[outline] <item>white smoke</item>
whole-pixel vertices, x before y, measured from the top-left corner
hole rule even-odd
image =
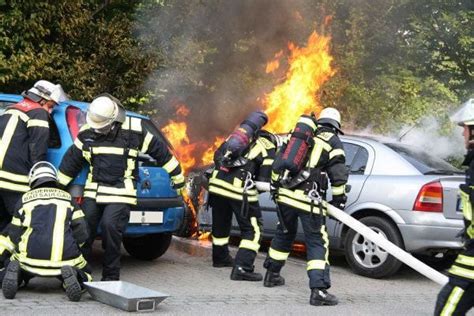
[[[410,145],[418,147],[433,155],[443,159],[451,157],[461,157],[465,154],[464,139],[462,133],[462,128],[456,126],[449,131],[449,133],[444,133],[442,124],[434,117],[427,117],[422,120],[419,125],[413,127],[405,126],[399,136],[399,139],[401,136],[401,142]]]
[[[455,126],[447,131],[442,122],[434,116],[423,118],[417,125],[406,125],[402,127],[399,133],[395,133],[388,135],[383,135],[375,133],[372,126],[368,126],[362,130],[358,130],[350,131],[349,134],[374,138],[382,142],[400,142],[404,144],[418,148],[432,155],[442,159],[453,158],[458,159],[462,158],[466,151],[464,145],[464,139],[462,133],[462,128]]]

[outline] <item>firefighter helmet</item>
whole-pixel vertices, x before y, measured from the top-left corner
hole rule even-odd
[[[33,87],[28,90],[27,94],[31,95],[32,94],[38,97],[46,100],[55,102],[56,104],[60,102],[66,101],[68,98],[61,85],[59,84],[54,84],[46,80],[40,80],[35,83]]]
[[[474,99],[470,99],[465,103],[450,117],[451,121],[460,126],[465,126],[463,125],[472,126],[474,125]]]
[[[340,113],[337,109],[330,107],[326,107],[328,108],[325,108],[320,112],[319,117],[317,121],[318,124],[327,125],[336,129],[339,133],[344,134],[341,129],[341,117]]]
[[[108,94],[102,94],[95,98],[88,107],[86,119],[88,125],[93,129],[97,131],[106,130],[110,129],[110,128],[114,122],[118,122],[123,123],[125,120],[125,111],[119,100]]]
[[[34,166],[30,169],[29,176],[29,184],[32,189],[36,188],[43,184],[48,182],[57,183],[58,180],[57,175],[57,171],[55,167],[50,163],[46,161],[40,161],[32,165]]]

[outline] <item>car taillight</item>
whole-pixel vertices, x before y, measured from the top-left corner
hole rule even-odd
[[[431,182],[424,185],[420,190],[417,197],[413,208],[415,211],[434,212],[443,212],[443,188],[440,182]]]
[[[68,128],[70,133],[73,140],[76,138],[81,126],[80,121],[81,116],[82,112],[79,108],[73,106],[69,106],[66,111],[66,119]]]

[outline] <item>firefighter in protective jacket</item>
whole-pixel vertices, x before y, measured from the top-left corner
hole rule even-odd
[[[23,193],[29,190],[28,181],[28,174],[33,164],[39,161],[46,160],[49,136],[49,124],[50,112],[57,103],[66,100],[66,96],[61,86],[45,80],[39,80],[30,90],[23,92],[24,100],[7,108],[0,119],[0,231],[10,222],[16,203],[20,200]]]
[[[103,265],[102,280],[120,280],[120,255],[122,235],[129,220],[131,205],[137,205],[136,186],[138,173],[137,158],[140,152],[148,154],[170,174],[175,189],[180,193],[184,186],[184,179],[179,162],[171,153],[166,144],[151,133],[151,128],[147,127],[148,122],[139,118],[127,117],[123,108],[119,101],[111,95],[105,94],[95,98],[89,106],[86,118],[87,124],[83,126],[74,142],[65,154],[59,169],[59,180],[62,185],[67,185],[79,172],[86,162],[90,165],[89,171],[84,190],[84,201],[82,205],[91,233],[90,237],[83,250],[87,260],[90,253],[92,244],[95,238],[99,223],[101,223],[102,238],[103,246],[105,251]]]
[[[34,276],[50,277],[54,276],[61,279],[68,298],[73,301],[78,301],[81,296],[81,282],[92,280],[89,267],[80,251],[79,244],[84,242],[88,236],[88,231],[83,212],[73,202],[69,193],[57,188],[57,178],[56,169],[48,162],[42,161],[37,163],[32,167],[29,178],[31,189],[23,195],[17,206],[12,220],[0,237],[0,253],[1,263],[5,265],[6,269],[2,270],[2,290],[5,298],[10,299],[14,298],[19,286],[23,282],[27,283]]]
[[[348,173],[345,164],[345,156],[342,144],[338,136],[340,132],[340,113],[334,108],[325,108],[320,114],[317,127],[315,121],[302,116],[300,124],[306,124],[315,132],[311,142],[311,146],[306,155],[300,174],[292,181],[287,181],[275,172],[275,167],[281,156],[278,153],[272,172],[272,184],[276,189],[274,197],[277,204],[280,219],[275,236],[272,241],[264,266],[267,270],[264,281],[264,286],[269,287],[284,285],[284,278],[280,276],[280,272],[288,257],[297,232],[298,218],[300,218],[304,232],[307,252],[307,271],[310,281],[311,294],[310,305],[336,305],[338,302],[335,296],[326,292],[330,286],[328,252],[329,241],[326,226],[326,211],[321,204],[321,198],[325,198],[325,191],[327,184],[326,173],[331,183],[333,199],[330,203],[343,210],[346,199],[345,187],[348,177]],[[297,136],[301,139],[304,134]],[[282,151],[286,149],[284,144]]]
[[[464,243],[464,250],[457,257],[453,265],[448,271],[449,281],[441,290],[438,296],[435,309],[435,315],[465,315],[474,305],[474,225],[473,216],[474,194],[474,99],[470,99],[452,118],[454,122],[463,127],[463,134],[467,151],[463,165],[469,167],[466,171],[466,183],[460,186],[461,204],[465,227],[461,233]]]
[[[262,112],[253,112],[231,135],[218,149],[214,154],[215,168],[209,182],[209,204],[212,209],[212,239],[213,247],[212,258],[214,267],[232,267],[231,280],[239,280],[258,281],[262,280],[262,274],[254,272],[254,261],[260,245],[262,222],[261,213],[258,202],[258,193],[254,184],[255,180],[268,182],[276,148],[273,135],[260,129],[268,121],[267,116]],[[234,261],[230,255],[228,247],[232,218],[232,214],[235,215],[241,231],[241,240],[237,254]]]

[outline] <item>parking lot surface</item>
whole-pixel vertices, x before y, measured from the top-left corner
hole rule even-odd
[[[331,293],[335,294],[340,300],[340,305],[331,307],[315,307],[309,305],[309,292],[305,261],[298,258],[290,258],[282,273],[286,280],[286,286],[271,288],[264,288],[262,282],[238,282],[229,280],[230,268],[211,268],[210,244],[201,242],[175,238],[169,251],[162,257],[157,260],[149,262],[138,261],[125,254],[123,258],[122,279],[151,289],[169,294],[169,298],[159,304],[155,313],[170,315],[240,315],[244,314],[275,315],[308,315],[312,314],[325,315],[431,315],[439,289],[438,285],[408,268],[404,268],[395,276],[387,280],[376,280],[358,276],[352,273],[342,257],[333,257]],[[93,300],[86,293],[79,303],[69,302],[60,287],[59,281],[52,279],[33,279],[27,289],[20,290],[14,300],[0,299],[0,314],[33,314],[37,315],[76,314],[89,315],[127,313]],[[97,242],[93,264],[95,278],[100,280],[100,262],[102,253]],[[262,265],[266,253],[260,253],[256,261],[256,271],[264,272]]]

